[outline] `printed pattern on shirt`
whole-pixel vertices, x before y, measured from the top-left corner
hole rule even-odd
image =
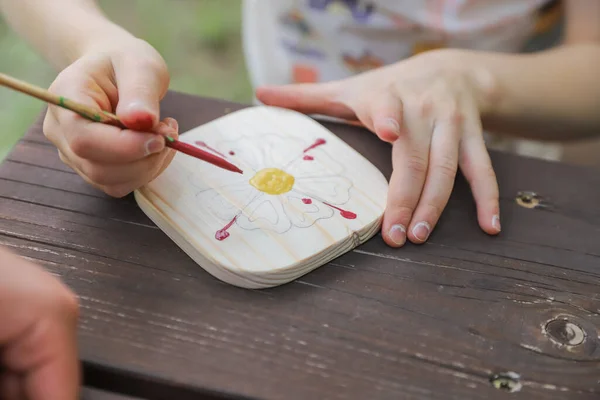
[[[281,43],[293,66],[292,76],[293,82],[326,81],[344,78],[371,69],[390,64],[420,53],[446,47],[464,48],[476,50],[508,52],[519,52],[535,35],[543,34],[558,23],[560,15],[560,1],[542,0],[432,0],[428,1],[396,0],[294,0],[294,6],[280,16]],[[309,67],[312,72],[307,73]]]

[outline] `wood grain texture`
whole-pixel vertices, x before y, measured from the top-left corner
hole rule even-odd
[[[459,175],[451,200],[427,245],[388,248],[380,236],[285,286],[252,292],[224,284],[201,269],[143,214],[132,197],[118,200],[103,196],[61,165],[55,150],[44,141],[39,120],[0,168],[0,243],[38,262],[63,279],[79,294],[82,306],[80,337],[86,380],[111,391],[149,399],[244,398],[269,399],[597,399],[600,395],[600,178],[596,170],[491,153],[501,190],[502,234],[490,238],[478,228],[473,200],[464,179]],[[177,118],[183,132],[244,106],[169,92],[163,103],[163,115]],[[323,124],[376,165],[387,178],[391,174],[390,147],[361,128]],[[492,386],[490,377],[511,371],[520,375],[520,391],[512,393]],[[547,207],[534,209],[519,206],[514,199],[518,192],[529,190],[541,195]],[[580,330],[586,339],[577,344]]]
[[[243,169],[243,174],[232,173],[182,154],[176,154],[168,168],[158,177],[134,193],[136,200],[141,209],[201,267],[223,281],[243,288],[260,289],[285,284],[325,264],[368,240],[379,231],[387,199],[388,181],[370,162],[316,121],[297,112],[271,107],[250,107],[219,118],[182,134],[182,142],[209,151]]]
[[[101,390],[94,389],[88,388],[84,388],[80,394],[80,400],[142,400],[144,399],[130,397]]]

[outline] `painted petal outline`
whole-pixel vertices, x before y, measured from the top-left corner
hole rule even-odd
[[[246,230],[253,230],[258,229],[274,231],[281,234],[287,232],[292,226],[290,220],[286,214],[279,196],[273,196],[265,194],[256,198],[243,209],[236,222],[239,227]]]
[[[334,177],[343,174],[344,170],[343,166],[325,151],[320,147],[318,147],[309,151],[302,156],[307,155],[312,158],[309,160],[305,160],[304,157],[300,157],[294,160],[285,168],[286,172],[292,174],[297,180],[321,177],[326,177],[330,176]]]
[[[257,196],[263,194],[250,185],[237,185],[227,185],[221,189],[227,193],[227,196],[223,196],[220,190],[209,189],[196,194],[196,198],[198,201],[198,206],[209,211],[212,214],[221,220],[225,221],[230,220],[239,213],[239,210],[248,206]]]
[[[264,136],[263,147],[264,145],[265,159],[266,166],[283,169],[293,160],[301,158],[304,144],[304,141],[291,137],[287,138],[276,134],[269,134]]]
[[[353,186],[352,182],[346,178],[339,176],[327,176],[317,178],[297,179],[294,188],[296,192],[301,193],[307,197],[335,205],[342,205],[346,203],[350,200],[350,191]]]
[[[318,220],[331,218],[334,214],[334,210],[320,202],[320,201],[304,195],[295,191],[292,191],[287,194],[282,202],[285,212],[290,221],[295,227],[306,228],[315,224]],[[303,202],[303,199],[309,200],[310,203]]]
[[[231,161],[239,163],[241,168],[244,170],[252,169],[254,173],[265,167],[265,158],[264,149],[256,145],[256,142],[250,137],[246,136],[242,136],[234,140],[220,141],[216,142],[214,146],[220,153],[227,154]],[[235,155],[230,155],[231,150]]]

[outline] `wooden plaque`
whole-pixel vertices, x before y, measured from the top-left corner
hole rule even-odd
[[[178,152],[169,166],[161,175],[134,193],[138,205],[170,238],[204,269],[217,278],[232,285],[248,288],[267,288],[287,283],[341,255],[369,239],[379,231],[387,199],[388,181],[369,161],[316,121],[298,112],[272,107],[259,106],[240,110],[193,129],[181,135],[179,140],[201,147],[226,159],[242,169],[244,174],[231,172]]]

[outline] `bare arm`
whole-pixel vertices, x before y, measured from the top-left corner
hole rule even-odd
[[[542,140],[570,140],[600,135],[600,75],[597,71],[600,64],[600,24],[598,20],[600,13],[600,0],[565,0],[565,26],[562,45],[552,50],[530,55],[509,56],[487,54],[476,58],[496,77],[499,89],[499,103],[483,115],[484,123],[487,129],[500,133]]]
[[[106,18],[93,0],[0,0],[0,11],[5,17],[9,25],[22,37],[27,41],[56,68],[63,69],[79,58],[93,43],[101,41],[116,40],[124,35],[131,37],[129,33]]]
[[[542,140],[573,140],[600,135],[600,75],[597,70],[600,63],[600,44],[564,45],[556,49],[535,54],[527,55],[484,54],[473,53],[470,55],[472,64],[481,66],[493,75],[496,101],[482,111],[482,117],[485,128],[498,133]]]
[[[583,43],[600,43],[600,24],[599,20],[600,12],[600,1],[596,0],[567,0],[565,3],[565,26],[564,43],[568,44]]]

